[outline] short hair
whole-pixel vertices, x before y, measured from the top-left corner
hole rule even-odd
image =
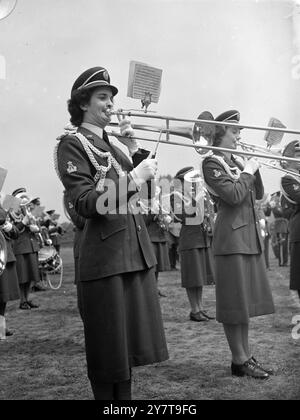
[[[98,89],[98,86],[93,88],[87,89],[78,90],[73,92],[71,98],[68,102],[68,110],[71,116],[70,121],[75,127],[79,127],[82,124],[83,120],[84,112],[81,108],[81,106],[88,104],[95,90]]]

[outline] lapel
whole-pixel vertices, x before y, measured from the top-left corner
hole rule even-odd
[[[81,134],[83,134],[94,146],[103,151],[108,152],[113,152],[112,148],[111,147],[106,141],[95,134],[91,131],[83,127],[79,127],[78,130]]]
[[[118,150],[118,148],[109,143],[108,135],[104,130],[103,133],[103,138],[100,137],[91,131],[83,127],[78,127],[78,131],[82,134],[96,147],[102,151],[106,152],[110,152],[112,156],[116,159],[119,164],[127,170],[131,170],[132,169],[132,165],[129,160],[127,160],[124,156],[121,151]],[[107,141],[103,140],[106,139]]]

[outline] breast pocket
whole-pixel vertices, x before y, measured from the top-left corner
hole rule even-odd
[[[233,230],[235,230],[248,225],[248,221],[245,221],[247,220],[240,218],[242,217],[238,217],[233,221],[231,227],[232,225]]]
[[[121,231],[126,229],[127,225],[127,220],[126,216],[116,215],[117,216],[111,215],[106,217],[101,221],[100,228],[100,233],[101,239],[105,240],[114,234]]]

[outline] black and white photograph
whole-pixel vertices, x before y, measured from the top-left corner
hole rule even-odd
[[[200,415],[200,400],[300,400],[300,0],[0,0],[0,401],[97,400],[99,415]]]

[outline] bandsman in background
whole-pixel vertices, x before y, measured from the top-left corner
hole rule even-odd
[[[271,207],[268,200],[268,196],[269,195],[265,194],[262,200],[257,200],[256,203],[256,209],[260,226],[261,232],[262,237],[264,242],[264,251],[266,267],[269,271],[270,268],[269,253],[269,245],[271,233],[270,234],[269,221],[268,219],[271,213]]]
[[[182,225],[179,219],[176,218],[174,213],[175,212],[171,211],[172,219],[171,223],[169,225],[167,232],[167,236],[169,247],[169,258],[170,262],[171,270],[175,271],[179,270],[177,268],[177,262],[179,262],[179,254],[178,250],[180,233]],[[170,196],[171,198],[174,192],[174,179],[173,179],[171,185],[171,189]]]
[[[39,230],[37,237],[39,244],[41,250],[44,246],[48,246],[52,244],[48,231],[48,229],[44,226],[44,222],[45,214],[41,206],[41,202],[39,197],[31,199],[29,206],[30,211],[35,218],[37,226],[38,226]],[[47,290],[47,275],[41,266],[39,266],[40,280],[39,282],[33,285],[31,290],[34,292],[42,292]]]
[[[274,219],[273,223],[272,230],[274,237],[273,246],[276,247],[275,254],[278,260],[279,266],[287,266],[288,262],[289,252],[288,247],[289,221],[284,217],[284,213],[281,204],[281,192],[279,191],[271,195],[271,206]]]
[[[267,276],[263,252],[263,244],[255,207],[255,200],[263,198],[264,190],[257,160],[252,158],[244,162],[233,155],[240,138],[240,128],[236,127],[216,126],[213,142],[213,146],[232,149],[232,152],[214,152],[203,160],[203,173],[207,188],[214,198],[217,204],[217,216],[214,227],[213,248],[216,266],[216,296],[217,320],[223,324],[224,330],[232,355],[231,373],[235,376],[247,376],[259,379],[268,379],[273,370],[264,367],[253,357],[249,347],[249,326],[250,318],[274,313],[274,306],[272,296]],[[238,124],[240,117],[239,111],[234,110],[221,113],[215,121],[225,121]]]
[[[179,203],[180,212],[176,212],[176,204],[173,203],[174,213],[177,220],[181,220],[182,226],[179,239],[179,248],[181,272],[181,279],[182,287],[185,288],[191,309],[189,316],[191,321],[200,322],[206,321],[214,319],[205,309],[203,303],[203,287],[209,285],[214,284],[214,265],[213,256],[211,251],[212,233],[212,228],[210,225],[210,217],[214,217],[207,212],[208,206],[204,207],[204,203],[205,199],[210,200],[208,194],[204,200],[205,192],[201,193],[201,197],[198,201],[194,195],[197,190],[193,191],[194,187],[191,182],[191,189],[183,187],[185,176],[195,172],[194,167],[186,167],[178,171],[175,176],[175,180],[179,181],[181,186],[178,192],[182,195],[182,203]]]
[[[5,315],[7,303],[10,301],[18,300],[20,297],[19,285],[16,267],[16,258],[13,251],[12,241],[18,237],[18,231],[11,221],[6,211],[0,206],[0,248],[2,253],[6,247],[6,265],[4,270],[0,276],[0,321],[4,326],[3,336],[0,339],[4,339],[8,336],[13,335],[12,331],[6,328]]]
[[[55,210],[48,210],[46,212],[48,216],[44,221],[44,226],[46,226],[48,230],[49,236],[52,242],[52,244],[56,250],[58,254],[60,253],[61,239],[61,238],[64,233],[64,232],[63,228],[59,225],[58,221],[59,215],[55,214]]]
[[[173,220],[170,224],[167,232],[167,236],[169,247],[169,254],[170,266],[172,271],[176,271],[178,270],[177,266],[177,262],[179,262],[179,256],[178,249],[181,226],[181,223],[177,221]]]
[[[29,208],[29,204],[31,200],[27,193],[25,188],[19,188],[12,193],[13,196],[20,200],[21,203],[19,212],[11,212],[14,223],[19,232],[18,239],[14,240],[13,249],[16,259],[16,265],[20,290],[20,309],[27,310],[38,308],[39,306],[31,301],[29,298],[31,287],[38,283],[40,281],[38,257],[38,252],[40,248],[40,245],[36,235],[39,231],[36,221]]]
[[[297,291],[300,300],[300,175],[299,177],[300,169],[300,165],[296,162],[285,162],[284,167],[290,171],[295,173],[295,175],[291,174],[286,174],[281,180],[281,190],[284,197],[286,206],[290,208],[290,219],[289,223],[290,239],[290,251],[291,255],[290,266],[290,289]],[[300,159],[300,142],[296,140],[287,145],[283,152],[283,156],[291,157]]]
[[[170,271],[169,249],[167,233],[168,227],[172,220],[171,216],[166,212],[162,208],[160,196],[161,191],[159,187],[157,187],[155,196],[151,199],[147,214],[144,215],[146,225],[153,248],[156,257],[157,263],[155,270],[156,280],[158,283],[159,272]],[[167,296],[158,289],[158,293],[160,297],[165,297]]]

